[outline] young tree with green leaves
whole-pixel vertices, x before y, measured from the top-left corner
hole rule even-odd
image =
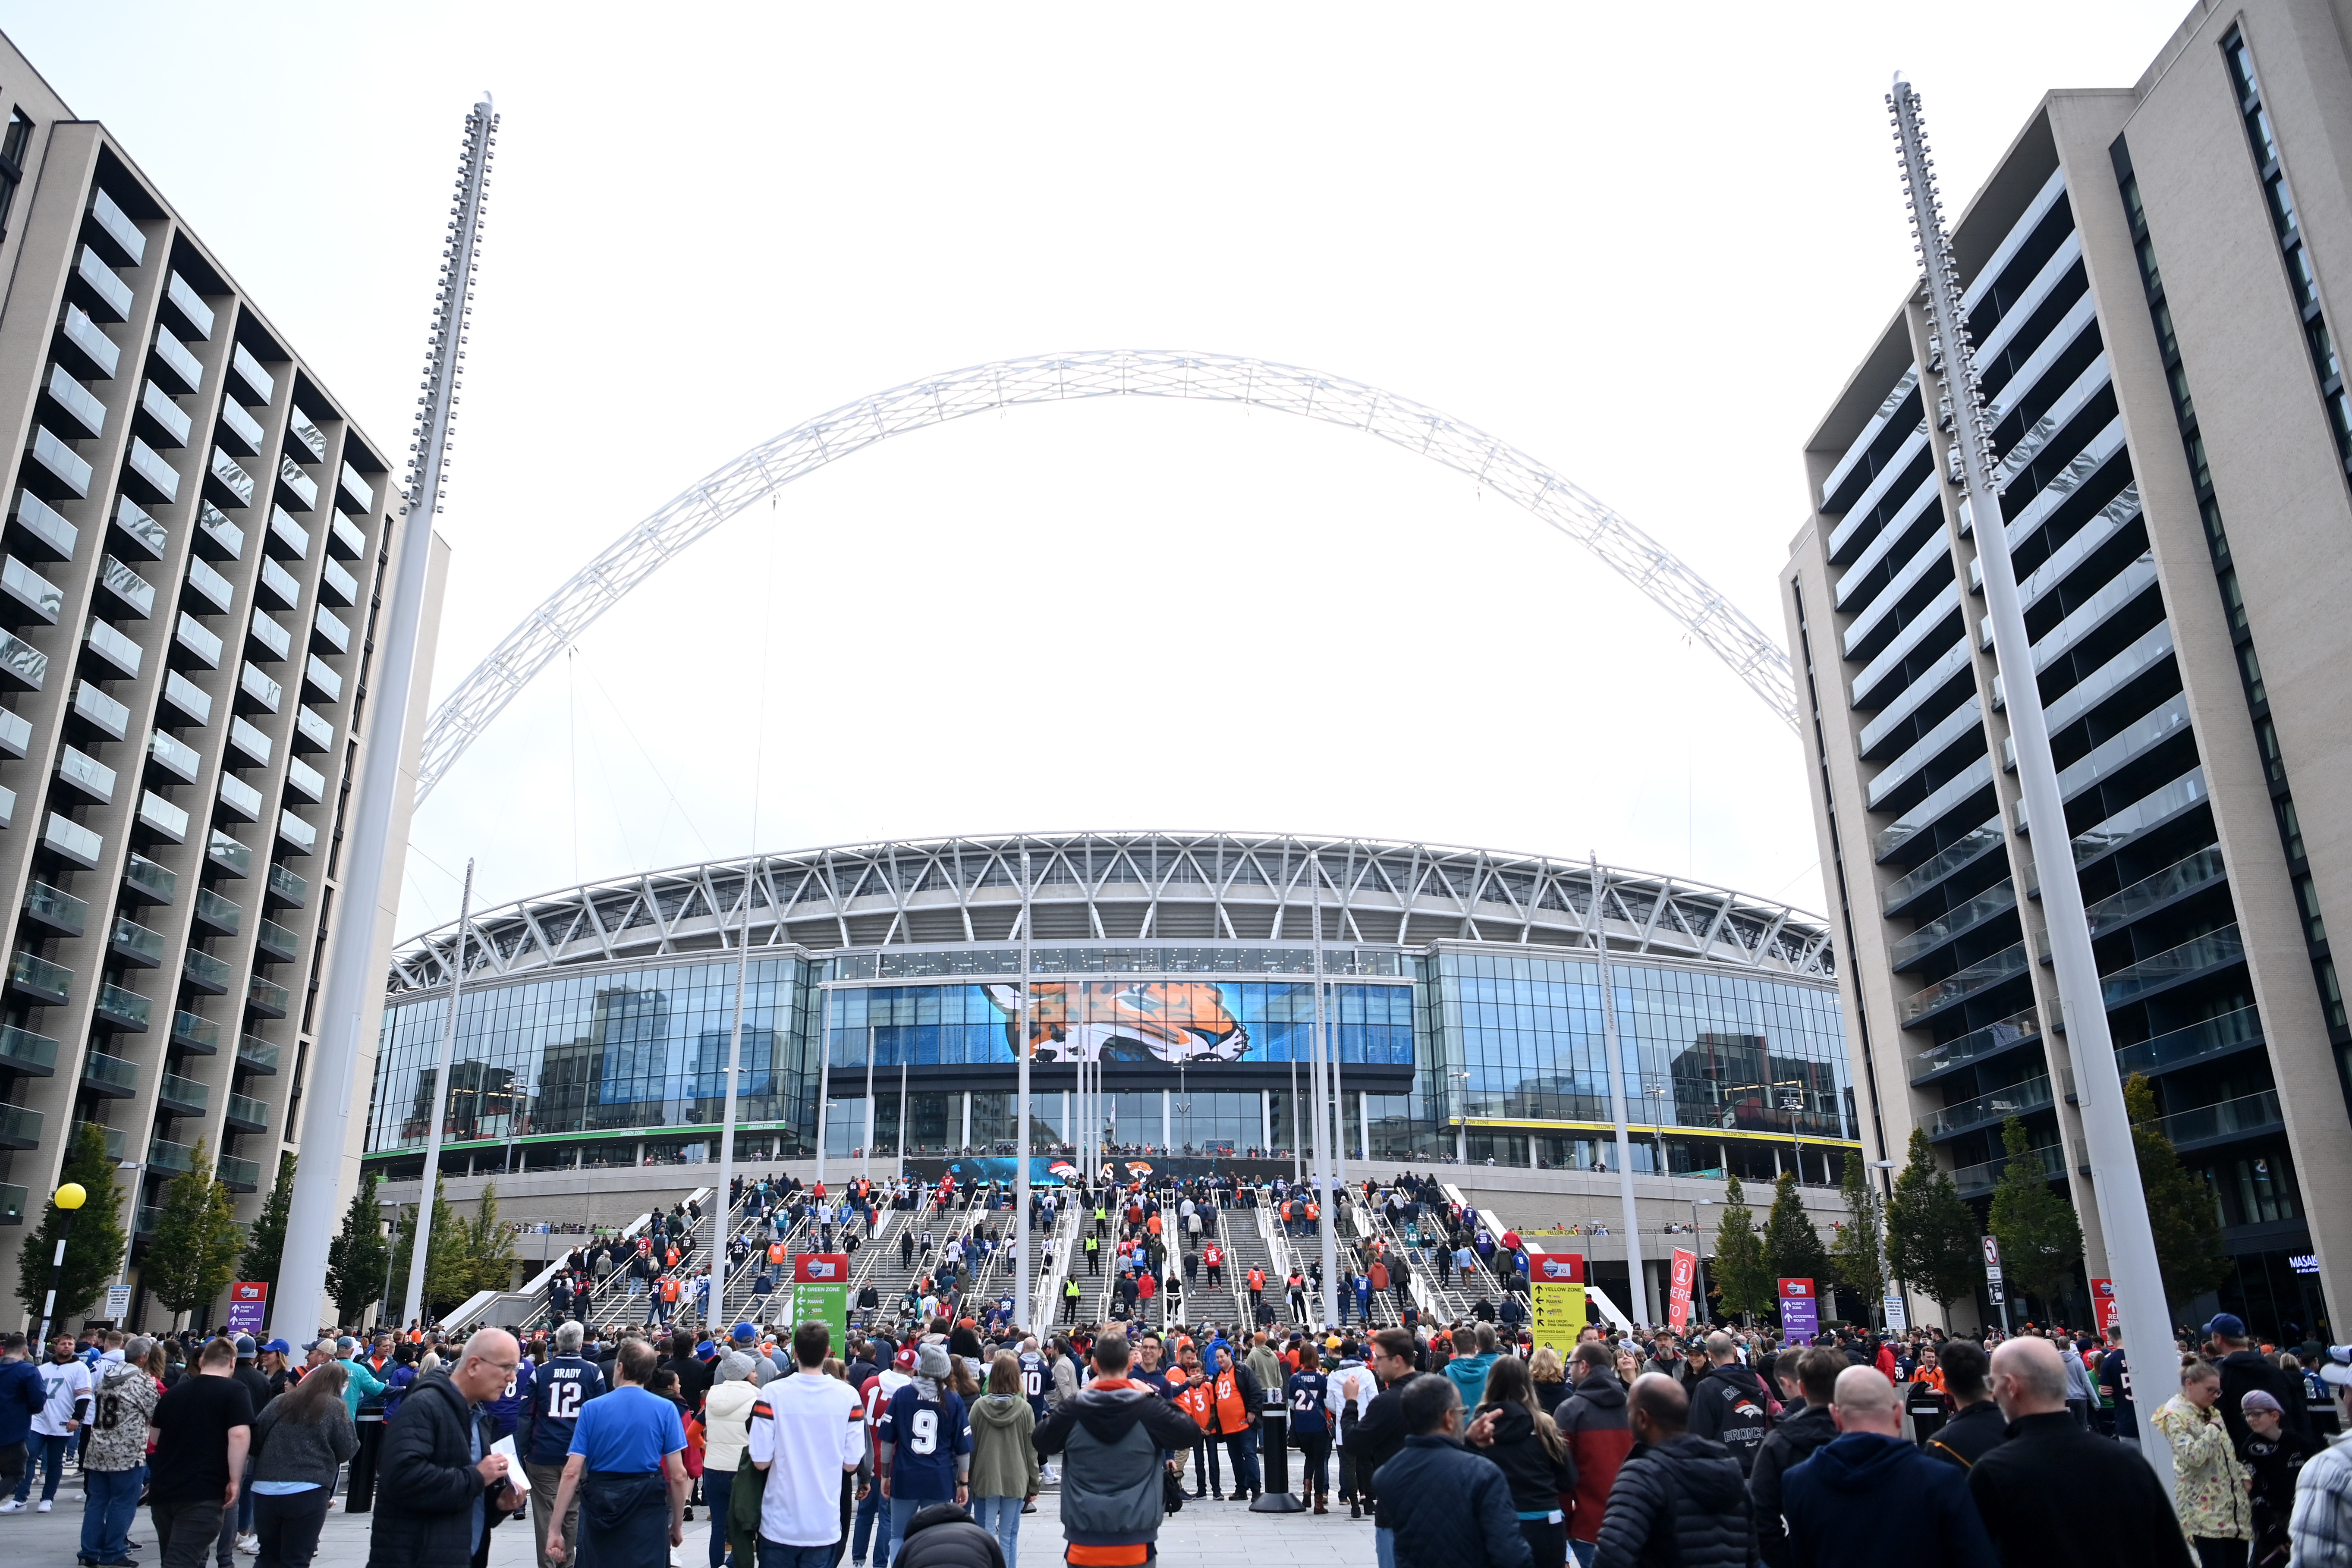
[[[2211,1194],[2182,1163],[2162,1130],[2154,1090],[2144,1074],[2134,1073],[2126,1083],[2126,1100],[2145,1197],[2168,1301],[2176,1308],[2218,1286],[2235,1265],[2222,1247],[2220,1218]]]
[[[2032,1149],[2029,1133],[2021,1119],[2012,1116],[2003,1125],[2003,1143],[2007,1158],[1990,1203],[1988,1227],[1999,1243],[2005,1278],[2051,1310],[2073,1290],[2083,1250],[2079,1218],[2070,1203],[2053,1191]]]
[[[1727,1315],[1738,1313],[1746,1321],[1774,1307],[1773,1278],[1739,1179],[1736,1173],[1729,1176],[1708,1274],[1719,1309]]]
[[[476,1289],[477,1268],[470,1250],[474,1240],[470,1223],[458,1219],[446,1195],[446,1177],[436,1173],[430,1236],[428,1239],[421,1308],[428,1317],[436,1317],[463,1303]],[[403,1209],[394,1242],[391,1264],[394,1300],[404,1300],[416,1228],[416,1208]]]
[[[1952,1301],[1971,1297],[1982,1272],[1980,1234],[1976,1215],[1959,1194],[1950,1173],[1938,1165],[1925,1129],[1912,1130],[1906,1165],[1897,1177],[1886,1212],[1890,1265],[1896,1278],[1937,1301],[1942,1324],[1948,1326]]]
[[[241,1240],[234,1221],[232,1196],[225,1184],[217,1181],[205,1141],[199,1138],[189,1170],[173,1178],[165,1189],[164,1199],[142,1261],[142,1279],[152,1295],[173,1314],[194,1312],[217,1299],[233,1279]]]
[[[1838,1285],[1860,1294],[1866,1304],[1865,1318],[1876,1311],[1885,1295],[1885,1269],[1882,1258],[1883,1215],[1880,1196],[1870,1182],[1868,1169],[1859,1151],[1848,1151],[1841,1189],[1849,1215],[1838,1229],[1832,1249],[1832,1268]]]
[[[330,1246],[326,1283],[328,1295],[334,1300],[340,1323],[349,1326],[362,1324],[369,1307],[383,1299],[390,1255],[378,1210],[378,1175],[370,1170],[362,1173],[338,1234]],[[313,1325],[292,1325],[293,1331],[308,1336]]]
[[[464,1224],[468,1234],[468,1255],[473,1265],[472,1289],[507,1290],[512,1286],[515,1258],[515,1237],[499,1217],[495,1184],[485,1184],[474,1219]]]
[[[249,1232],[238,1265],[238,1277],[241,1280],[264,1282],[272,1286],[273,1303],[280,1266],[296,1163],[294,1153],[281,1152],[277,1179]]]
[[[60,1325],[69,1317],[84,1315],[102,1300],[106,1287],[119,1279],[129,1240],[121,1215],[122,1195],[116,1184],[116,1162],[106,1152],[103,1131],[86,1123],[73,1142],[63,1165],[59,1184],[76,1183],[85,1189],[85,1203],[68,1223],[52,1199],[46,1205],[40,1225],[26,1234],[20,1247],[16,1296],[27,1317],[37,1322],[50,1283],[59,1237],[67,1237],[64,1264],[59,1273],[54,1319]]]
[[[1772,1281],[1783,1279],[1809,1279],[1815,1281],[1817,1290],[1832,1279],[1829,1257],[1812,1220],[1803,1205],[1795,1173],[1784,1171],[1777,1182],[1775,1197],[1764,1228],[1763,1248]]]

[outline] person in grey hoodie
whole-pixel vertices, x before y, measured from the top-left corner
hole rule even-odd
[[[1019,1361],[1012,1352],[1000,1352],[994,1358],[985,1393],[970,1405],[972,1447],[970,1486],[971,1513],[975,1522],[992,1532],[1008,1564],[1018,1563],[1018,1534],[1023,1510],[1039,1491],[1039,1463],[1034,1445],[1035,1414],[1023,1393]]]
[[[253,1440],[258,1568],[307,1568],[315,1554],[340,1467],[356,1455],[360,1441],[344,1396],[351,1363],[338,1360],[320,1366],[284,1394],[272,1399],[255,1420]]]

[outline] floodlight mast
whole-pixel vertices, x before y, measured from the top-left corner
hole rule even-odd
[[[2153,1415],[2178,1389],[2179,1371],[2159,1269],[2071,843],[2050,738],[1993,473],[1993,448],[1968,331],[1963,289],[1944,224],[1916,90],[1897,73],[1888,98],[1924,278],[1926,300],[1952,438],[1950,463],[1964,489],[1964,524],[1975,536],[1998,667],[2017,679],[2001,681],[2027,822],[2040,826],[2041,845],[2034,859],[2055,974],[2067,1052],[2074,1061],[2085,1147],[2128,1353],[2132,1356],[2140,1449],[2169,1492],[2174,1482],[2168,1445],[2151,1423]]]
[[[320,1311],[354,1100],[366,1101],[356,1070],[362,1041],[380,1019],[385,984],[377,965],[376,934],[386,874],[431,553],[432,521],[446,496],[445,471],[478,254],[488,178],[499,117],[487,90],[468,114],[436,301],[405,500],[398,513],[395,574],[385,607],[360,780],[351,820],[313,1066],[300,1132],[305,1157],[297,1166],[273,1323],[282,1336],[309,1337],[327,1323]]]

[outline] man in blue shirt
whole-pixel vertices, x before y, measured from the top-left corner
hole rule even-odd
[[[877,1467],[891,1511],[891,1533],[887,1562],[896,1562],[909,1521],[922,1509],[945,1501],[966,1505],[971,1447],[971,1424],[963,1400],[947,1386],[952,1370],[944,1346],[933,1341],[919,1346],[913,1382],[895,1391],[876,1426]]]
[[[580,1501],[578,1526],[583,1554],[599,1564],[658,1564],[667,1561],[662,1525],[667,1521],[667,1547],[683,1546],[685,1504],[689,1484],[683,1465],[684,1430],[676,1405],[644,1387],[658,1367],[657,1352],[642,1339],[623,1342],[615,1358],[616,1386],[607,1396],[585,1404],[577,1415],[562,1478],[555,1494],[547,1538],[547,1556],[559,1563],[569,1556],[563,1524],[575,1496]]]
[[[584,1331],[580,1322],[567,1321],[555,1330],[552,1357],[536,1373],[525,1405],[518,1447],[534,1495],[551,1503],[568,1457],[578,1416],[587,1402],[607,1392],[605,1381],[597,1364],[581,1356]],[[541,1568],[553,1568],[545,1546],[552,1510],[541,1506],[530,1510]],[[563,1536],[577,1539],[577,1503],[564,1520]]]

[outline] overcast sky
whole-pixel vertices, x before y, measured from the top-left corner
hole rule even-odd
[[[629,526],[745,448],[834,406],[915,378],[997,358],[1093,348],[1170,348],[1257,356],[1352,377],[1435,406],[1521,447],[1622,511],[1782,639],[1775,576],[1805,510],[1799,448],[1908,285],[1913,262],[1882,94],[1897,67],[1918,84],[1956,209],[2050,88],[2129,86],[2181,18],[2181,0],[1909,5],[906,6],[138,4],[0,0],[5,29],[80,115],[103,120],[390,458],[404,454],[463,115],[486,87],[504,115],[445,531],[455,551],[433,687],[445,692],[544,596]],[[912,435],[827,467],[717,531],[608,614],[508,710],[417,816],[401,933],[455,917],[462,863],[479,858],[479,902],[747,850],[1000,830],[1167,827],[1338,832],[1605,859],[1825,909],[1799,742],[1727,670],[1579,546],[1467,479],[1364,436],[1262,410],[1127,399],[993,414]]]

